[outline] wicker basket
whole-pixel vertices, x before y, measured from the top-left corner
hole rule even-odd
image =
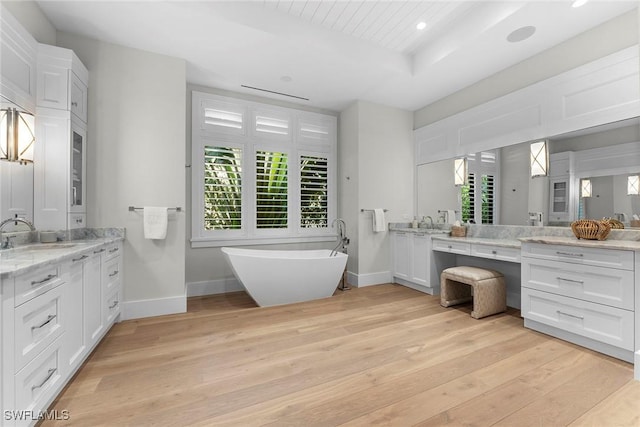
[[[605,240],[607,237],[611,229],[611,225],[607,222],[598,220],[581,219],[571,223],[571,228],[574,234],[578,239],[597,240]]]
[[[451,226],[451,234],[449,234],[453,237],[465,237],[466,235],[466,227],[464,226]]]
[[[624,229],[624,224],[620,221],[616,219],[612,218],[603,218],[602,222],[608,222],[610,225],[612,230],[613,229]]]

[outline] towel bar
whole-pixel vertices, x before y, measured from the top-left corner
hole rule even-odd
[[[139,210],[143,210],[145,208],[139,207],[129,206],[128,210],[131,211]],[[169,207],[168,210],[174,210],[181,213],[182,209],[181,207],[177,207],[173,208],[174,207]]]
[[[368,212],[372,212],[375,210],[373,209],[362,209],[359,211],[363,212],[367,211]],[[388,210],[387,209],[383,209],[384,212],[388,212]]]

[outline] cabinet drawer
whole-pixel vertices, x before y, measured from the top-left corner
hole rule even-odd
[[[471,255],[473,256],[494,259],[504,261],[520,263],[520,248],[511,248],[499,246],[477,244],[473,244],[471,247]]]
[[[15,278],[15,306],[18,306],[34,298],[63,283],[61,276],[61,266],[47,266],[30,273],[26,273]]]
[[[634,266],[634,255],[632,251],[581,247],[530,243],[525,242],[522,246],[522,256],[560,261],[577,264],[614,268],[629,270],[633,270]]]
[[[459,242],[447,240],[443,240],[433,239],[432,244],[433,251],[434,250],[464,255],[470,255],[470,247],[469,243],[465,242]]]
[[[23,304],[15,309],[15,367],[16,372],[20,370],[38,354],[64,332],[61,310],[65,284],[54,288],[39,296]]]
[[[16,410],[37,411],[44,410],[60,387],[65,375],[62,371],[62,367],[60,351],[64,335],[62,335],[19,372],[15,375],[15,398]]]
[[[106,315],[105,322],[107,328],[114,322],[116,318],[119,314],[121,310],[121,292],[119,287],[115,291],[104,300],[105,305],[104,307]]]
[[[119,256],[111,259],[104,262],[102,283],[103,281],[103,293],[107,295],[111,294],[115,288],[118,288],[120,284],[121,270],[121,265]]]
[[[121,248],[121,243],[119,242],[114,242],[116,243],[107,244],[105,247],[105,251],[104,258],[105,260],[109,260],[120,255],[122,251]]]
[[[630,311],[540,291],[526,288],[522,288],[522,316],[526,318],[576,334],[631,351],[634,351],[634,312]]]
[[[632,271],[582,265],[553,261],[524,258],[521,270],[522,286],[543,291],[608,305],[633,311],[634,305],[634,272]]]

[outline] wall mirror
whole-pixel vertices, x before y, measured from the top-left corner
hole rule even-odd
[[[4,160],[0,162],[0,221],[17,215],[18,217],[33,221],[33,199],[34,195],[33,188],[34,179],[32,163],[26,164],[21,164],[17,162],[9,162]],[[8,108],[20,108],[0,97],[0,108],[4,110]],[[11,231],[13,227],[7,226],[3,231]],[[26,230],[24,226],[19,226],[16,230]],[[0,138],[4,142],[6,138]],[[1,127],[6,130],[4,126]]]
[[[544,225],[568,225],[569,221],[549,221],[549,177],[531,178],[529,172],[529,141],[499,148],[500,169],[495,188],[498,200],[497,206],[496,223],[502,225],[530,225],[528,212],[544,212]],[[626,176],[632,172],[628,166],[622,172],[608,166],[604,169],[590,171],[588,175],[576,173],[574,179],[590,177],[602,177],[602,180],[592,182],[594,195],[599,191],[601,195],[584,203],[577,188],[579,181],[574,183],[576,188],[572,193],[574,210],[573,219],[580,217],[599,218],[624,213],[627,226],[635,213],[640,216],[640,196],[626,196]],[[419,217],[430,216],[436,219],[441,215],[438,211],[460,208],[461,203],[459,187],[454,187],[454,159],[447,159],[417,166],[416,175],[416,213]],[[599,149],[640,141],[640,119],[634,118],[565,134],[548,137],[550,155],[568,151],[578,152],[586,150]],[[604,198],[606,181],[612,186],[607,194],[612,195],[624,192],[625,196],[624,202],[610,203],[600,205],[592,200]],[[640,159],[638,159],[637,170],[640,175]],[[616,185],[615,192],[612,185]]]

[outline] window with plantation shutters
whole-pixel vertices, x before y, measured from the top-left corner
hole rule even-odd
[[[301,217],[300,226],[304,228],[328,227],[328,159],[324,157],[302,155],[300,158],[300,207]]]
[[[261,229],[287,228],[288,224],[288,175],[287,154],[279,152],[256,151],[256,177],[255,181],[256,185],[256,228]]]
[[[463,222],[467,222],[479,224],[492,224],[497,223],[498,219],[496,215],[497,197],[497,190],[496,186],[499,169],[498,156],[496,152],[492,151],[487,151],[468,156],[467,158],[469,171],[466,185],[461,186],[460,201],[461,199],[461,218]]]
[[[336,217],[337,207],[336,177],[337,119],[333,116],[193,91],[192,96],[192,247],[335,241],[337,231],[329,226]]]
[[[242,150],[237,148],[214,146],[204,146],[204,226],[206,230],[237,230],[242,228]]]

